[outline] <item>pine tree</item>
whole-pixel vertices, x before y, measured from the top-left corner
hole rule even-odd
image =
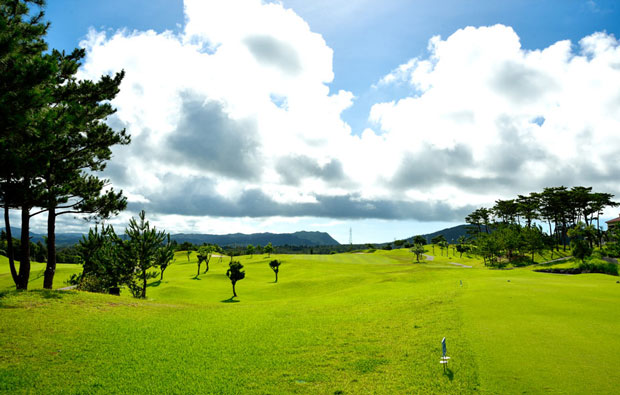
[[[41,169],[34,159],[32,150],[28,143],[38,137],[37,130],[31,127],[41,109],[45,107],[49,98],[45,89],[41,88],[53,77],[55,66],[50,55],[44,55],[47,45],[43,38],[50,24],[43,22],[43,0],[0,0],[0,199],[4,209],[5,226],[8,234],[8,250],[10,270],[17,289],[27,289],[30,272],[29,223],[31,215],[29,210],[35,206],[38,191],[37,170]],[[21,247],[19,272],[17,272],[13,258],[13,247],[9,215],[9,209],[21,209]],[[38,12],[30,8],[34,5]]]

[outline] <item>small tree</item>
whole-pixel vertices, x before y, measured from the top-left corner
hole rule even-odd
[[[186,253],[187,255],[187,259],[189,263],[190,260],[191,251],[189,248]]]
[[[443,251],[445,248],[446,252],[446,256],[448,256],[449,252],[449,246],[448,242],[444,239],[445,240],[442,240],[438,243],[443,255]]]
[[[446,240],[444,236],[443,235],[439,235],[432,238],[431,241],[433,252],[434,255],[435,253],[434,248],[437,243],[437,245],[441,242]]]
[[[463,253],[468,251],[469,249],[469,247],[464,243],[466,243],[466,239],[465,236],[460,236],[457,240],[456,251],[460,253],[460,258],[462,258],[462,255]]]
[[[160,269],[160,281],[163,280],[163,276],[166,269],[172,262],[174,258],[174,245],[170,241],[170,236],[168,233],[167,238],[167,244],[163,246],[158,249],[155,258],[156,264]]]
[[[252,244],[248,244],[246,248],[246,255],[250,255],[250,257],[254,257],[253,256],[255,250],[255,248]]]
[[[227,276],[230,280],[232,285],[233,293],[233,297],[237,297],[235,288],[236,282],[245,278],[245,271],[242,270],[244,265],[237,261],[233,261],[229,264],[229,268],[226,273]]]
[[[427,243],[426,238],[420,235],[416,235],[413,239],[413,243],[415,244],[426,245]]]
[[[460,258],[462,258],[462,254],[465,252],[467,252],[471,249],[470,248],[467,244],[457,244],[456,247],[456,251],[460,253]]]
[[[277,283],[278,279],[279,268],[281,264],[281,262],[277,260],[271,260],[269,264],[270,268],[274,271],[275,275],[275,283]]]
[[[424,246],[421,244],[415,244],[413,248],[411,250],[416,256],[417,262],[419,263],[421,258],[423,255],[425,251]]]
[[[128,238],[126,242],[125,254],[127,258],[135,263],[135,276],[141,280],[142,284],[135,282],[130,286],[135,297],[146,298],[147,279],[156,276],[156,273],[149,273],[147,270],[156,265],[156,254],[167,235],[163,232],[158,232],[155,227],[151,228],[149,222],[145,220],[145,213],[143,209],[139,215],[139,222],[132,217],[125,232]]]
[[[83,236],[76,248],[78,254],[83,265],[83,270],[81,274],[71,276],[69,282],[78,286],[78,289],[93,292],[120,294],[120,285],[131,285],[134,272],[134,265],[132,261],[125,258],[124,252],[125,242],[117,236],[112,226],[101,225],[101,232],[98,227],[89,230],[88,236]]]
[[[274,253],[275,251],[274,247],[273,247],[271,242],[269,242],[264,248],[264,252],[268,254],[268,257],[270,257],[271,253]]]
[[[533,264],[535,261],[534,259],[535,253],[540,253],[544,249],[545,245],[544,239],[544,235],[542,231],[539,227],[535,226],[531,226],[522,229],[523,237],[525,243],[525,247],[528,252],[531,253],[531,260]]]
[[[570,243],[572,254],[575,258],[580,259],[584,263],[586,258],[592,254],[592,249],[585,240],[581,239],[573,239]]]
[[[209,245],[207,246],[201,246],[198,250],[197,254],[198,264],[198,269],[196,277],[200,274],[200,269],[202,261],[203,262],[205,262],[206,266],[204,273],[208,272],[209,268],[209,264],[212,254],[213,253],[215,249],[213,246]]]
[[[570,243],[572,254],[575,258],[580,259],[584,263],[586,258],[592,254],[593,248],[590,246],[592,241],[595,239],[596,235],[594,227],[590,225],[586,225],[582,222],[580,222],[572,228],[568,230],[567,234],[571,239]]]
[[[613,257],[620,257],[620,226],[615,226],[607,231],[607,237],[609,241],[605,244],[604,251],[606,255]]]
[[[501,247],[497,237],[493,235],[496,233],[490,234],[484,233],[480,233],[475,241],[475,245],[477,253],[483,257],[484,263],[486,265],[493,266],[498,263],[499,255],[501,251]]]
[[[212,246],[214,247],[214,251],[215,252],[219,255],[219,262],[221,263],[223,259],[225,252],[223,248],[216,244]]]

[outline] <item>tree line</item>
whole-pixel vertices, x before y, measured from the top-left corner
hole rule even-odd
[[[103,170],[112,153],[111,146],[129,144],[131,138],[124,130],[114,131],[104,121],[116,111],[109,103],[118,94],[124,71],[102,76],[98,81],[78,80],[76,74],[86,51],[77,48],[70,53],[49,49],[45,39],[49,26],[43,19],[44,0],[0,0],[0,203],[4,209],[7,247],[11,275],[17,289],[27,290],[30,275],[31,245],[29,241],[30,220],[34,216],[47,213],[47,256],[44,277],[44,288],[52,289],[56,266],[55,225],[57,216],[68,214],[81,214],[91,218],[107,218],[126,208],[126,197],[109,186],[109,180],[99,178],[95,174]],[[21,219],[21,234],[19,246],[19,269],[16,265],[10,222],[10,209],[19,211]]]
[[[559,251],[561,245],[564,251],[572,241],[573,251],[582,247],[584,242],[591,251],[595,243],[601,247],[604,233],[600,227],[600,217],[605,207],[615,207],[620,204],[613,201],[614,194],[593,192],[591,187],[578,186],[571,188],[562,186],[544,188],[543,192],[533,192],[528,195],[518,195],[516,199],[497,200],[492,208],[483,207],[475,210],[464,219],[471,225],[473,244],[477,253],[483,257],[486,263],[493,265],[498,263],[501,255],[509,260],[527,253],[534,259],[534,254],[546,248],[553,254],[554,249]]]

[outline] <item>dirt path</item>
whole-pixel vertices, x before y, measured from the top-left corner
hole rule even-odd
[[[472,266],[466,265],[460,263],[452,262],[448,262],[449,264],[459,266],[465,268],[472,268]]]
[[[454,262],[448,262],[448,264],[454,265],[466,268],[472,268],[472,266],[462,264]],[[423,254],[427,261],[432,261],[434,260],[434,256]]]
[[[566,257],[558,258],[548,261],[540,263],[535,264],[537,265],[544,265],[548,264],[562,261],[567,260],[572,258],[572,256],[568,256]]]

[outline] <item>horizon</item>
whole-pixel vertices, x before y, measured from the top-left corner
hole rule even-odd
[[[460,224],[473,209],[554,185],[583,185],[620,196],[618,155],[620,151],[620,98],[616,92],[620,83],[619,6],[615,1],[479,2],[475,8],[454,0],[438,4],[425,0],[412,5],[400,0],[390,0],[375,8],[369,3],[237,0],[233,1],[112,1],[97,3],[65,0],[49,2],[44,16],[51,24],[47,38],[49,47],[69,51],[78,46],[87,49],[78,77],[92,79],[124,69],[127,74],[113,105],[118,111],[107,123],[116,129],[126,128],[133,140],[129,146],[117,147],[102,176],[128,196],[128,210],[108,222],[121,228],[143,208],[150,222],[172,234],[292,233],[300,230],[325,232],[344,245],[352,228],[354,244],[375,243],[430,233]],[[61,215],[56,226],[59,233],[83,233],[90,225],[81,220]],[[45,233],[46,215],[33,216],[31,226],[35,233]],[[601,222],[615,217],[617,209],[606,209]],[[11,213],[12,224],[20,224],[18,213]]]
[[[188,233],[184,232],[174,233],[170,233],[171,237],[183,235],[192,236],[234,236],[236,235],[251,236],[266,234],[283,235],[292,235],[298,233],[319,233],[326,234],[338,243],[338,245],[349,245],[349,242],[342,243],[335,239],[329,232],[319,231],[308,231],[304,229],[290,232],[268,232],[246,233],[241,232],[221,234],[199,233]],[[381,244],[388,244],[398,240],[410,239],[419,235],[426,236],[462,226],[470,226],[466,223],[462,223],[448,228],[444,228],[420,234],[416,234],[405,237],[401,239],[397,239],[382,241],[376,241],[353,243],[350,245]],[[85,235],[87,232],[57,232],[55,236],[64,235]],[[11,226],[11,231],[14,239],[18,235],[22,228],[15,226]],[[31,229],[29,233],[36,236],[45,236],[47,232],[36,232]],[[0,227],[0,231],[5,231],[6,227]]]

